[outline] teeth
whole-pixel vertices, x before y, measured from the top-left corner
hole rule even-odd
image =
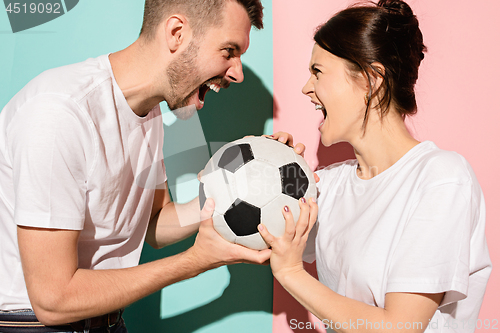
[[[217,93],[220,91],[220,87],[215,84],[211,83],[213,84],[210,84],[206,83],[207,86],[212,90]]]
[[[316,110],[324,110],[324,107],[322,105],[316,104],[315,107]]]

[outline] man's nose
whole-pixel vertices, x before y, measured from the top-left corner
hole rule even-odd
[[[242,63],[240,58],[238,57],[239,58],[235,58],[234,57],[232,66],[228,69],[226,73],[226,77],[229,82],[240,83],[244,80],[244,77]]]

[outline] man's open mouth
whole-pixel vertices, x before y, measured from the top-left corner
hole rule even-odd
[[[212,90],[217,93],[219,92],[221,88],[225,88],[229,87],[229,83],[223,79],[212,79],[202,84],[199,88],[199,99],[202,105],[204,103],[206,94],[210,90]]]

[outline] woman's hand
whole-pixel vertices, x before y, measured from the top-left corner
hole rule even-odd
[[[303,264],[302,257],[310,231],[316,221],[317,217],[318,207],[316,201],[311,197],[308,204],[304,198],[298,201],[301,209],[299,218],[296,224],[289,208],[285,206],[282,212],[285,219],[285,231],[282,237],[276,237],[270,234],[267,229],[263,224],[258,225],[260,233],[266,242],[270,245],[272,250],[270,262],[273,274],[280,283],[282,278],[286,276],[290,277],[295,273],[303,270]]]
[[[305,144],[299,143],[294,146],[293,143],[293,136],[290,134],[286,132],[277,132],[270,136],[268,135],[263,135],[263,136],[276,140],[289,146],[293,148],[296,153],[303,157],[304,157],[305,148]],[[314,172],[314,176],[316,183],[320,180],[319,176],[315,173]]]
[[[263,135],[266,137],[276,140],[289,146],[293,148],[295,152],[303,157],[304,157],[305,147],[305,145],[301,143],[296,144],[294,147],[293,142],[293,137],[291,134],[284,132],[278,132],[271,135]]]

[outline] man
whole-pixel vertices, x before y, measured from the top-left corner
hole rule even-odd
[[[25,331],[55,332],[111,329],[122,332],[120,309],[166,286],[222,265],[240,262],[262,263],[269,259],[270,250],[254,251],[226,242],[214,231],[211,218],[215,203],[209,199],[200,214],[197,199],[185,205],[177,205],[170,201],[161,155],[163,131],[158,103],[165,100],[178,117],[187,118],[203,107],[205,94],[211,89],[215,91],[243,80],[241,56],[248,48],[250,27],[262,28],[262,6],[259,0],[146,0],[143,28],[138,40],[122,51],[73,65],[47,71],[32,81],[11,100],[0,114],[0,250],[0,332],[9,332],[13,326],[30,327]],[[194,245],[184,253],[137,266],[144,239],[156,249],[184,239],[200,228]]]

